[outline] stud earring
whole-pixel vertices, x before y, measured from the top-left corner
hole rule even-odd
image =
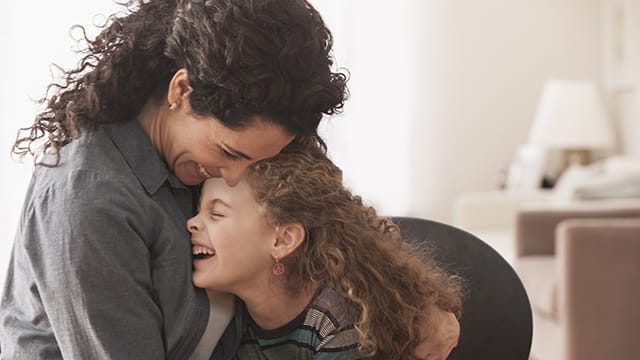
[[[279,262],[279,261],[276,257],[275,259],[275,263],[272,268],[273,273],[277,276],[281,276],[285,271],[285,265]]]
[[[170,104],[169,109],[172,110],[176,110],[178,106],[176,102],[174,102]]]

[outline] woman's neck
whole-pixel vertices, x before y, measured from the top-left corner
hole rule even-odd
[[[138,121],[151,140],[156,150],[159,154],[163,154],[163,150],[162,146],[164,142],[162,140],[164,130],[163,125],[167,124],[163,119],[169,115],[168,107],[164,108],[158,102],[158,101],[152,98],[145,104],[140,112],[137,116]]]
[[[304,290],[301,290],[299,294],[292,295],[281,286],[268,286],[264,291],[258,292],[254,292],[253,295],[240,296],[244,302],[250,315],[255,323],[261,328],[267,330],[275,329],[287,324],[296,318],[307,306],[313,297],[316,290],[314,286]]]

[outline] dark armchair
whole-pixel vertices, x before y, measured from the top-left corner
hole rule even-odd
[[[532,336],[532,315],[529,300],[520,280],[512,268],[499,254],[477,237],[452,226],[432,221],[414,218],[397,217],[393,219],[400,228],[404,236],[415,241],[427,241],[433,245],[436,261],[450,272],[461,276],[465,281],[465,296],[463,300],[463,313],[460,321],[461,329],[461,336],[457,347],[447,359],[452,360],[470,360],[474,359],[501,360],[528,360]]]

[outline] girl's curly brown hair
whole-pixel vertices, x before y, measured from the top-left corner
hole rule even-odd
[[[377,216],[375,209],[364,205],[361,198],[353,195],[343,186],[341,172],[328,158],[325,151],[315,139],[302,137],[295,140],[275,158],[261,161],[249,168],[247,179],[257,201],[265,207],[267,220],[274,225],[298,223],[306,227],[308,238],[293,254],[282,261],[287,267],[285,284],[293,294],[309,285],[332,288],[345,299],[358,318],[356,327],[360,335],[359,348],[363,356],[389,360],[394,359],[414,359],[413,351],[421,340],[420,329],[429,323],[428,305],[434,305],[460,316],[461,310],[460,278],[447,274],[426,256],[427,252],[402,238],[398,227],[388,219]]]
[[[334,114],[341,110],[347,94],[345,73],[332,71],[332,36],[318,12],[305,0],[129,0],[124,3],[126,14],[119,16],[111,15],[98,36],[93,41],[83,36],[87,44],[84,55],[75,69],[63,71],[63,82],[49,84],[46,97],[39,101],[46,106],[31,126],[20,130],[12,151],[20,157],[30,153],[36,161],[42,154],[50,152],[59,155],[59,149],[74,139],[82,130],[95,128],[102,123],[131,121],[149,100],[161,100],[173,75],[180,68],[187,68],[191,87],[190,102],[195,114],[207,117],[215,116],[228,128],[239,129],[248,125],[253,115],[259,115],[282,127],[293,135],[315,135],[318,124],[324,114]]]

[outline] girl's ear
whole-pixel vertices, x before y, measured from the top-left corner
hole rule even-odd
[[[295,251],[299,245],[304,242],[306,235],[305,228],[300,224],[288,224],[277,227],[277,236],[272,248],[272,256],[277,259],[283,259]]]
[[[167,99],[169,104],[177,104],[179,107],[181,104],[188,103],[188,96],[193,91],[189,83],[187,70],[184,68],[180,68],[174,75],[170,82],[167,95]]]

